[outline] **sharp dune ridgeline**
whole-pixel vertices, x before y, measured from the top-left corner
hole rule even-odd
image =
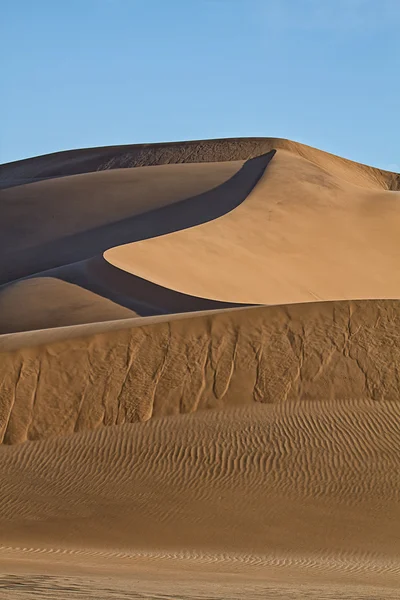
[[[294,599],[301,589],[342,598],[393,597],[400,582],[400,455],[400,175],[356,163],[298,143],[274,138],[248,138],[108,147],[65,151],[0,166],[0,477],[0,564],[53,568],[58,575],[77,568],[124,579],[133,572],[156,581],[178,571],[198,579],[236,576],[243,582],[272,581]]]

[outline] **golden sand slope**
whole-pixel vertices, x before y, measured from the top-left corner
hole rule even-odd
[[[0,203],[4,230],[0,243],[0,281],[6,281],[98,254],[113,244],[125,241],[131,241],[156,234],[157,219],[147,219],[135,221],[135,217],[161,209],[160,218],[165,221],[169,212],[164,210],[190,197],[199,197],[200,204],[210,191],[228,182],[228,192],[231,188],[228,181],[244,166],[242,161],[224,163],[164,166],[92,173],[58,178],[10,188],[0,192]],[[233,182],[239,196],[233,205],[244,199],[253,184],[246,173]],[[176,219],[172,228],[160,228],[161,233],[177,229],[185,211],[181,208],[172,212]]]
[[[1,349],[0,373],[2,408],[0,419],[0,439],[9,444],[128,422],[145,421],[152,417],[197,411],[201,409],[257,403],[290,402],[327,399],[334,401],[347,399],[398,400],[400,347],[400,303],[396,301],[361,301],[357,302],[323,303],[232,310],[195,315],[130,320],[8,335],[0,338]]]
[[[25,554],[43,560],[61,548],[76,553],[83,565],[86,558],[118,559],[133,569],[144,558],[149,568],[157,560],[170,561],[170,567],[189,560],[205,566],[210,563],[242,567],[257,570],[275,567],[288,570],[302,569],[312,578],[322,571],[363,580],[367,577],[387,582],[399,581],[400,497],[399,455],[400,431],[396,424],[400,416],[398,402],[348,401],[326,401],[297,404],[261,405],[230,411],[208,412],[156,420],[147,424],[125,425],[53,440],[0,449],[0,521],[2,544],[12,554],[12,548],[25,548]]]
[[[48,277],[38,277],[21,281],[0,287],[0,334],[49,328],[95,322],[108,321],[135,317],[135,313],[104,298],[75,285],[56,279]]]
[[[355,168],[352,183],[297,155],[279,149],[261,179],[244,202],[233,211],[208,223],[159,237],[109,249],[104,256],[112,264],[142,278],[187,294],[228,302],[256,304],[280,304],[290,302],[363,298],[400,298],[399,232],[400,228],[400,192],[385,191],[372,180],[360,181]]]

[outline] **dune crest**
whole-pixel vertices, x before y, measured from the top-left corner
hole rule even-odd
[[[154,283],[191,295],[225,302],[255,304],[280,304],[321,300],[400,298],[399,232],[400,228],[400,192],[390,192],[348,182],[294,154],[278,150],[260,180],[247,197],[236,209],[208,223],[159,237],[112,248],[104,252],[105,259],[115,266]]]
[[[0,243],[0,283],[27,276],[43,271],[96,256],[115,244],[155,237],[212,220],[232,210],[244,201],[267,167],[274,154],[270,153],[245,162],[240,161],[212,164],[158,166],[74,176],[14,187],[0,192],[0,205],[2,209],[5,228]],[[55,206],[54,197],[60,199]]]
[[[69,150],[13,162],[2,165],[0,169],[0,187],[6,187],[68,175],[114,169],[187,163],[220,162],[251,159],[276,149],[287,150],[342,175],[346,180],[346,173],[353,181],[355,176],[359,182],[394,191],[400,189],[400,174],[379,169],[358,163],[291,140],[279,138],[231,138],[225,139],[160,143],[156,144],[142,144]]]
[[[137,319],[89,326],[66,328],[0,337],[2,414],[0,424],[0,440],[7,444],[69,434],[78,431],[147,420],[151,417],[193,412],[203,409],[230,407],[244,404],[352,399],[389,400],[396,401],[400,382],[396,366],[400,359],[400,301],[361,301],[294,305],[221,311],[172,319],[165,317],[150,321]]]

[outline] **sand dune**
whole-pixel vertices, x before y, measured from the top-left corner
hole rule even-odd
[[[2,283],[7,281],[91,257],[116,244],[157,236],[211,220],[231,210],[243,201],[261,176],[274,153],[246,162],[232,162],[212,164],[159,166],[68,177],[20,186],[1,191],[0,200],[5,228],[0,247]]]
[[[0,439],[9,444],[129,422],[145,421],[152,417],[254,403],[295,402],[312,399],[347,399],[396,400],[400,383],[397,367],[400,356],[400,306],[398,301],[308,304],[221,311],[203,315],[149,320],[131,320],[0,337],[2,413],[0,423]]]
[[[260,181],[242,204],[229,213],[209,223],[160,237],[109,249],[104,256],[111,264],[152,282],[188,294],[227,302],[257,304],[278,304],[292,302],[362,298],[400,298],[399,232],[400,228],[400,193],[378,190],[366,181],[364,187],[350,183],[331,174],[301,157],[278,150]]]
[[[395,598],[400,582],[399,446],[400,336],[400,175],[353,162],[292,141],[270,138],[247,138],[72,150],[1,165],[0,310],[0,561],[0,596],[70,598],[84,591],[92,598],[130,597],[197,598]]]
[[[0,169],[0,187],[10,187],[45,179],[77,174],[115,169],[188,163],[220,162],[242,160],[248,160],[266,153],[274,149],[288,150],[340,176],[353,182],[355,177],[357,184],[367,182],[379,188],[394,190],[400,190],[400,175],[357,163],[303,144],[280,138],[238,138],[234,139],[224,139],[130,145],[73,150],[65,151],[18,161],[2,165]]]
[[[10,284],[0,287],[0,334],[81,324],[130,318],[134,317],[135,313],[104,298],[70,283],[48,277],[38,277]]]
[[[22,555],[50,563],[58,548],[84,564],[85,558],[97,562],[97,570],[110,569],[114,559],[135,574],[143,560],[151,574],[152,565],[183,570],[192,562],[203,568],[204,580],[210,564],[214,571],[246,571],[249,579],[263,576],[266,584],[272,570],[281,582],[292,581],[297,569],[315,586],[322,574],[342,583],[342,590],[347,590],[348,581],[394,586],[399,583],[398,544],[400,532],[398,455],[399,429],[395,424],[400,416],[398,402],[347,402],[264,405],[231,411],[211,412],[155,420],[145,425],[129,425],[0,450],[0,477],[6,484],[1,488],[0,519],[3,546],[12,556],[13,548],[20,548]]]

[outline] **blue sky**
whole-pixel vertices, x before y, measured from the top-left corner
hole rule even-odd
[[[64,149],[130,143],[240,136],[262,136],[285,137],[383,168],[400,170],[400,0],[293,0],[2,0],[0,7],[1,94],[0,163]]]

